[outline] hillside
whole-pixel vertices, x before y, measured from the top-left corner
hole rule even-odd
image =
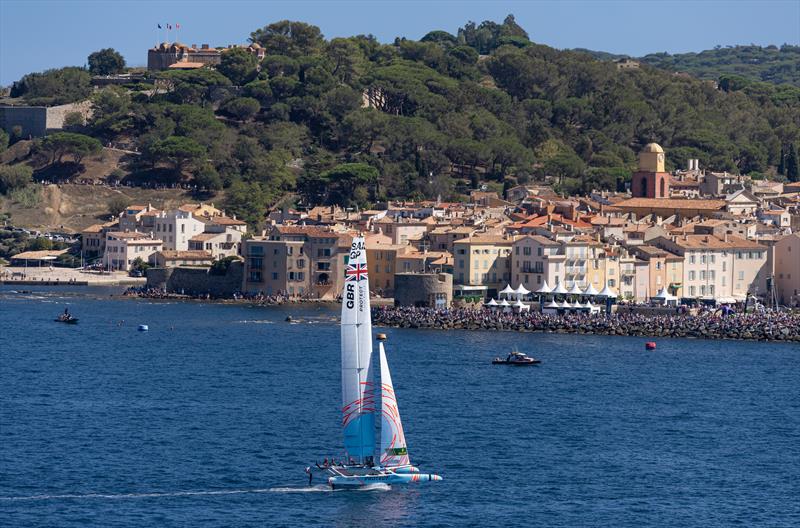
[[[755,82],[765,82],[775,84],[786,84],[800,87],[800,47],[786,44],[780,47],[774,46],[719,46],[714,49],[695,53],[672,54],[664,53],[654,53],[635,59],[651,66],[669,71],[687,73],[696,78],[717,81],[724,77],[734,76]],[[587,53],[597,60],[612,61],[629,57],[626,55],[614,54],[606,52],[579,48],[572,51]]]
[[[704,167],[752,174],[774,172],[790,146],[800,141],[800,90],[788,85],[730,82],[719,89],[713,84],[644,65],[638,70],[618,70],[613,62],[595,60],[583,52],[561,51],[531,41],[511,15],[502,22],[467,23],[455,34],[433,30],[419,41],[399,39],[387,46],[366,35],[326,40],[317,27],[300,22],[280,21],[251,32],[253,46],[225,52],[217,69],[156,73],[161,90],[153,92],[148,84],[106,89],[94,95],[94,114],[88,123],[70,128],[75,134],[49,138],[34,153],[39,167],[89,159],[101,148],[87,136],[141,152],[126,162],[124,180],[134,182],[188,182],[211,191],[225,190],[227,209],[254,224],[262,221],[267,207],[297,191],[302,205],[329,204],[364,207],[386,198],[442,198],[457,201],[482,184],[498,190],[533,180],[551,180],[564,193],[616,188],[629,179],[639,149],[653,140],[666,147],[669,167],[683,166],[687,158],[698,158]],[[35,87],[34,98],[65,99],[49,76],[64,77],[64,73],[44,73],[15,87],[15,94],[26,97],[27,86]],[[260,62],[253,50],[265,51]]]
[[[780,47],[774,46],[737,46],[721,47],[696,53],[688,53],[671,55],[666,53],[650,54],[640,58],[640,60],[655,67],[673,71],[685,72],[702,79],[717,80],[724,76],[739,76],[748,80],[778,84],[789,84],[800,88],[800,46],[784,45]]]
[[[0,195],[0,211],[10,214],[14,226],[44,230],[60,230],[76,232],[91,225],[106,221],[108,217],[109,204],[113,198],[122,196],[131,204],[150,204],[159,208],[176,207],[186,202],[197,201],[189,193],[173,190],[158,190],[135,188],[113,188],[102,186],[92,186],[70,184],[50,185],[42,187],[38,202],[27,206]]]

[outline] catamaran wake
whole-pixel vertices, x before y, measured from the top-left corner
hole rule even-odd
[[[111,500],[153,498],[203,496],[215,496],[272,493],[298,493],[321,492],[333,492],[330,486],[323,484],[313,486],[297,487],[277,487],[257,489],[191,491],[126,493],[44,494],[24,496],[0,496],[0,502],[34,501],[77,499],[107,499]],[[365,486],[357,491],[386,491],[392,489],[388,484],[376,483]]]

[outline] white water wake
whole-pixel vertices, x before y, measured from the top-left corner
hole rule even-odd
[[[70,499],[125,499],[148,498],[171,497],[196,496],[226,495],[268,493],[272,489],[244,489],[242,490],[219,490],[197,491],[156,492],[140,493],[127,493],[123,494],[101,493],[71,494],[47,494],[24,496],[0,496],[0,501],[26,501],[47,500]]]
[[[36,501],[74,499],[108,499],[112,500],[150,498],[235,495],[265,493],[298,493],[321,492],[330,492],[335,491],[325,484],[318,484],[313,486],[297,487],[279,487],[256,489],[222,490],[162,492],[132,493],[96,493],[74,494],[46,494],[23,496],[0,496],[0,501],[4,502],[23,501]],[[335,490],[338,491],[387,491],[392,488],[387,484],[381,483],[374,483],[355,490]]]

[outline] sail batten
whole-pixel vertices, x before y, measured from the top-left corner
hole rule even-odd
[[[347,457],[359,463],[364,463],[373,455],[375,442],[374,433],[375,396],[371,364],[372,346],[368,280],[365,241],[363,237],[355,237],[352,243],[345,272],[345,284],[342,302],[341,333],[342,381],[342,404],[344,436],[344,445]]]

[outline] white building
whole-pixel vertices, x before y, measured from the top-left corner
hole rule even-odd
[[[205,231],[205,224],[201,221],[193,217],[192,212],[178,210],[160,212],[155,218],[153,235],[163,241],[164,249],[179,251],[187,251],[189,248],[189,240],[193,237]]]
[[[118,232],[110,232],[106,234],[106,244],[104,256],[104,263],[105,267],[111,270],[116,270],[129,271],[133,263],[137,258],[141,258],[143,262],[148,262],[150,256],[163,249],[163,244],[161,240],[151,238],[148,234],[137,232]]]

